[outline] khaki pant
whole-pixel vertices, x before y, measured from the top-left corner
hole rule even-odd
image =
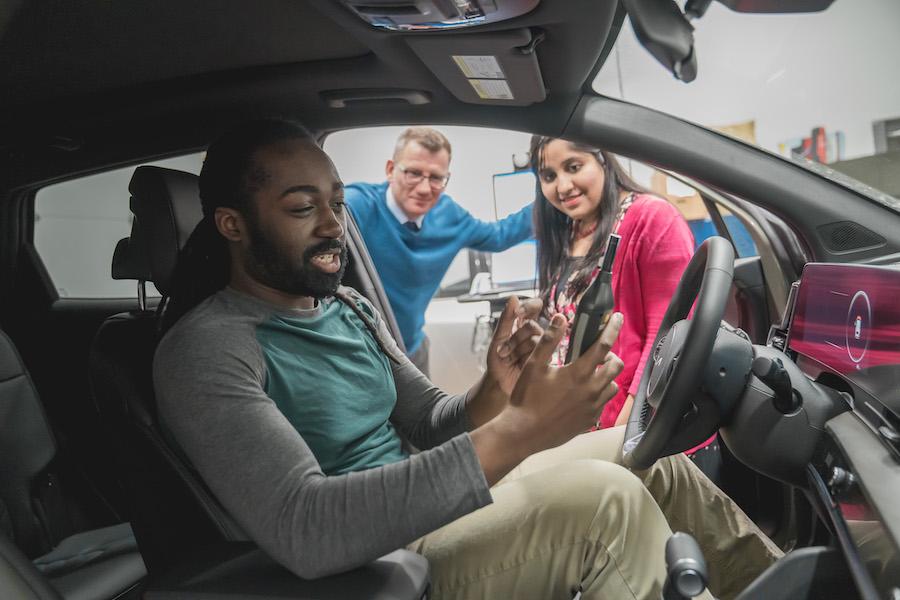
[[[613,463],[620,454],[624,427],[584,433],[563,446],[531,456],[492,488],[494,503],[422,537],[408,547],[430,559],[433,599],[569,600],[579,588],[584,599],[660,599],[665,576],[664,547],[673,529],[689,532],[697,538],[709,565],[711,590],[719,597],[732,598],[782,554],[732,501],[714,485],[683,454],[663,459],[646,471],[634,474]]]

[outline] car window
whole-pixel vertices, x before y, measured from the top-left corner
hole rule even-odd
[[[749,232],[741,221],[724,206],[715,205],[728,232],[721,231],[712,217],[699,192],[693,188],[662,172],[640,162],[626,159],[622,163],[634,180],[648,189],[653,193],[666,199],[678,209],[687,222],[693,236],[696,248],[706,239],[715,235],[727,235],[733,242],[737,256],[741,258],[755,256],[759,253]]]
[[[491,312],[490,303],[483,301],[459,301],[471,291],[486,291],[494,286],[511,285],[527,292],[535,286],[535,253],[533,241],[526,241],[501,253],[491,254],[463,250],[453,260],[425,314],[425,333],[431,340],[431,365],[442,365],[432,369],[432,380],[444,390],[461,393],[480,373],[483,341],[490,337],[490,327],[485,327]],[[445,193],[478,220],[495,221],[517,211],[534,200],[534,178],[530,171],[517,171],[512,156],[519,155],[519,161],[529,148],[530,134],[496,129],[434,125],[452,144],[451,175]],[[407,128],[391,126],[346,130],[330,134],[323,144],[345,184],[357,182],[384,183],[386,160],[392,157],[397,137]]]
[[[123,298],[136,296],[137,289],[134,281],[111,279],[111,262],[116,243],[130,234],[132,217],[129,207],[128,184],[136,167],[132,166],[70,180],[45,187],[37,191],[35,198],[34,244],[61,298]],[[146,164],[183,170],[198,174],[202,163],[202,153],[157,161]],[[159,295],[155,288],[149,283],[148,294]]]
[[[453,126],[434,126],[446,136],[452,145],[451,174],[445,193],[478,220],[495,221],[517,211],[534,200],[534,177],[527,168],[516,173],[512,155],[526,156],[530,139],[529,134],[504,130]],[[392,155],[397,138],[405,128],[392,126],[354,129],[331,133],[322,146],[334,162],[345,185],[355,182],[379,183],[385,181],[385,163]],[[489,258],[484,256],[471,257],[465,250],[458,254],[442,281],[438,296],[455,296],[468,291],[473,278],[480,270],[489,271],[493,265],[497,281],[508,282],[518,279],[531,283],[534,279],[534,244],[525,243]],[[481,263],[486,257],[488,264]]]
[[[431,341],[431,378],[442,388],[454,392],[464,392],[466,383],[479,375],[491,335],[491,320],[501,303],[477,300],[493,290],[513,290],[530,295],[536,293],[536,247],[532,239],[495,254],[465,249],[457,255],[443,279],[425,314],[425,333]],[[492,222],[512,214],[534,201],[536,180],[528,165],[529,133],[466,127],[437,127],[452,143],[451,177],[445,191],[458,204],[478,219]],[[342,131],[328,135],[323,146],[334,162],[345,185],[356,182],[379,183],[385,181],[385,166],[404,127],[377,127]],[[686,219],[698,246],[706,238],[720,233],[696,190],[661,172],[637,161],[622,159],[622,165],[636,182],[672,203]],[[737,218],[722,207],[720,212],[740,256],[754,256],[757,252],[749,234]]]
[[[895,28],[900,21],[900,2],[885,0],[861,0],[852,2],[835,2],[826,10],[818,13],[769,15],[737,13],[714,1],[704,16],[692,22],[698,61],[697,78],[688,85],[674,79],[636,40],[630,21],[626,20],[611,55],[592,84],[595,92],[659,110],[739,139],[790,160],[900,211],[900,78],[894,77],[900,41]]]

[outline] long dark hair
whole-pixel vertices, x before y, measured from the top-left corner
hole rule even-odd
[[[539,136],[533,136],[530,149],[531,165],[536,177],[536,198],[533,213],[533,224],[537,246],[539,292],[548,316],[553,313],[550,309],[552,302],[551,291],[560,276],[568,255],[570,238],[573,224],[571,219],[552,205],[543,194],[541,185],[540,172],[543,166],[543,151],[548,144],[558,138]],[[571,272],[576,274],[571,285],[566,290],[568,296],[574,298],[586,289],[592,273],[604,251],[606,242],[612,230],[620,207],[619,192],[623,190],[638,193],[647,193],[646,189],[635,182],[627,173],[613,155],[603,150],[582,144],[569,142],[574,150],[591,154],[601,166],[605,176],[601,199],[597,209],[599,220],[588,253],[576,263]],[[563,286],[567,282],[557,282]]]
[[[266,176],[262,168],[254,163],[254,154],[261,148],[284,141],[300,139],[315,143],[307,129],[293,121],[276,118],[265,118],[246,122],[231,130],[208,147],[199,178],[199,188],[203,217],[190,236],[180,253],[173,276],[170,296],[166,304],[161,324],[161,332],[165,332],[182,316],[213,293],[225,287],[230,278],[231,262],[227,242],[217,230],[214,219],[216,207],[236,208],[246,219],[255,221],[257,212],[252,198]]]

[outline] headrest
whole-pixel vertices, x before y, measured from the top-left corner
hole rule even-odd
[[[112,262],[112,279],[117,280],[129,280],[152,281],[152,275],[150,271],[148,254],[143,247],[138,247],[137,240],[141,237],[136,233],[137,225],[135,220],[132,225],[132,232],[130,236],[119,240],[114,251]]]
[[[152,166],[141,166],[136,169],[129,184],[131,194],[130,207],[134,217],[130,238],[119,242],[113,260],[113,277],[139,279],[143,276],[154,284],[163,295],[168,295],[171,281],[179,252],[202,217],[197,176],[186,172]]]

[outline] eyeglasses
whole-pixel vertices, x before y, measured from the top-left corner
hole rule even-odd
[[[420,170],[407,168],[397,163],[396,167],[403,175],[404,183],[411,186],[418,185],[425,177],[425,173]],[[448,184],[450,176],[449,174],[446,175],[430,175],[427,177],[430,187],[435,190],[443,190]]]

